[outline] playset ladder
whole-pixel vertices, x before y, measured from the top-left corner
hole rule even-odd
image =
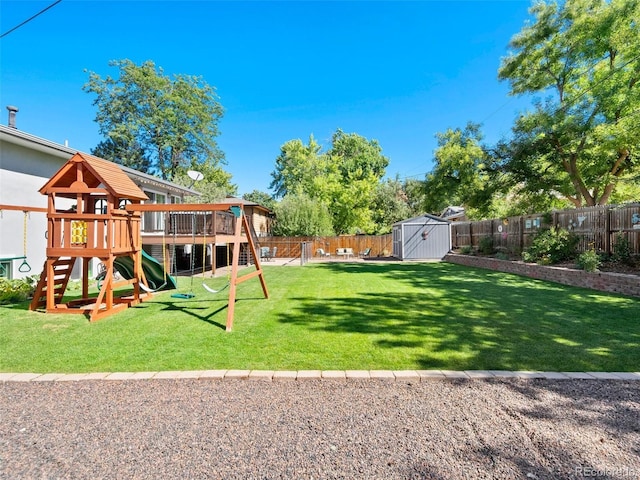
[[[72,272],[76,259],[75,257],[72,258],[63,258],[49,259],[45,263],[30,306],[31,311],[40,308],[47,307],[47,283],[48,262],[52,262],[54,296],[53,297],[55,306],[60,303],[64,294]]]

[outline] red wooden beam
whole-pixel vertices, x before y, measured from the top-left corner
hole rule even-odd
[[[22,206],[18,205],[12,205],[0,204],[0,210],[8,210],[28,212],[36,212],[47,213],[47,208],[39,207]]]

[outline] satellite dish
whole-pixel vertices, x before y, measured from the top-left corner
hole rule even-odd
[[[204,177],[204,175],[200,172],[193,170],[189,170],[187,173],[187,174],[194,182],[202,180]]]

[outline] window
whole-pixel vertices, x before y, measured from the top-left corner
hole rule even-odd
[[[0,278],[12,279],[12,273],[11,269],[12,265],[11,261],[4,261],[0,262]]]
[[[144,212],[142,220],[142,226],[143,232],[151,233],[152,232],[159,232],[163,231],[165,227],[164,223],[165,217],[165,212]],[[162,193],[158,193],[150,191],[143,191],[150,199],[144,203],[151,204],[167,204],[167,195]]]
[[[98,198],[95,202],[94,213],[99,214],[106,214],[107,212],[107,200],[103,198],[99,199]]]

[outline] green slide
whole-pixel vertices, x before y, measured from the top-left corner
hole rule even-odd
[[[148,288],[152,290],[169,290],[177,288],[175,279],[166,273],[162,265],[154,258],[149,255],[144,251],[142,251],[142,268],[148,283]],[[124,256],[114,259],[114,266],[123,278],[130,279],[134,277],[133,270],[133,260],[128,256]]]

